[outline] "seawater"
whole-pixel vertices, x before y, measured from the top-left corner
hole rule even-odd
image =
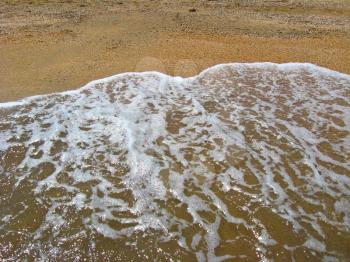
[[[309,64],[283,64],[260,63],[256,64],[230,64],[215,66],[192,78],[171,77],[155,72],[122,74],[92,82],[78,90],[28,98],[15,102],[0,104],[0,258],[6,261],[32,260],[69,261],[328,261],[349,261],[350,254],[350,76]]]

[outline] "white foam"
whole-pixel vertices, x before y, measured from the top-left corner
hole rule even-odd
[[[249,241],[254,242],[261,259],[268,259],[267,249],[277,243],[264,219],[254,216],[260,209],[269,208],[286,223],[293,225],[292,235],[305,234],[307,240],[299,245],[341,259],[343,255],[329,251],[324,243],[326,237],[318,219],[344,232],[350,230],[349,213],[344,208],[350,195],[350,177],[340,172],[349,172],[349,164],[323,152],[316,146],[326,141],[339,156],[343,148],[349,148],[349,134],[342,140],[332,142],[324,133],[324,128],[335,128],[342,132],[349,132],[349,101],[345,90],[350,89],[350,76],[308,64],[291,63],[287,64],[255,63],[218,65],[190,78],[171,77],[155,72],[121,74],[92,82],[77,90],[54,94],[27,98],[19,101],[0,104],[0,114],[4,123],[15,123],[10,127],[0,129],[0,153],[9,150],[11,146],[22,145],[28,149],[21,163],[14,167],[0,166],[2,175],[15,175],[15,189],[24,181],[35,182],[33,193],[38,201],[49,201],[51,205],[40,228],[35,233],[35,240],[39,242],[51,227],[58,239],[66,224],[67,213],[58,214],[58,209],[70,207],[78,212],[84,209],[92,210],[91,214],[83,218],[84,230],[93,230],[106,237],[116,239],[151,230],[160,232],[165,239],[177,239],[180,247],[196,254],[198,260],[225,260],[230,255],[217,256],[215,250],[221,243],[220,224],[223,220],[247,228],[255,237]],[[319,213],[311,213],[291,198],[290,191],[309,205],[315,205],[320,209]],[[176,207],[187,206],[180,211],[191,217],[191,221],[173,213],[172,207],[166,208],[173,200],[178,202]],[[183,233],[195,223],[205,232],[197,231],[188,242]],[[51,189],[63,188],[70,196],[47,196]],[[332,120],[322,117],[321,113],[327,113],[344,121],[344,126],[338,126]],[[311,224],[323,239],[317,241],[305,225]],[[332,207],[316,195],[321,192],[335,201]],[[5,212],[0,217],[6,226],[13,217]],[[334,208],[338,216],[344,216],[341,224],[335,216],[328,214],[329,208]],[[120,229],[113,228],[107,221],[116,221],[124,227]],[[286,156],[294,175],[282,164]],[[247,202],[244,206],[237,200],[235,195],[239,195]],[[327,162],[339,169],[333,169],[319,161]],[[278,116],[278,110],[285,111],[286,116]],[[204,240],[207,250],[199,247]],[[34,119],[24,124],[22,118]],[[32,157],[41,150],[42,157]],[[175,224],[178,228],[174,233],[170,230]],[[253,214],[251,219],[246,218],[246,212]],[[325,103],[337,99],[345,102]],[[242,214],[231,212],[236,207]],[[255,178],[247,179],[248,172]],[[297,180],[305,181],[301,187]],[[21,139],[27,132],[30,137]],[[41,165],[42,171],[34,171]],[[290,158],[294,151],[295,159]],[[211,214],[206,217],[203,212]]]

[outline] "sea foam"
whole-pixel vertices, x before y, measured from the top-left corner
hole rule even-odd
[[[349,259],[350,201],[350,137],[350,76],[309,64],[292,63],[288,64],[255,63],[251,64],[225,64],[210,68],[191,78],[172,77],[156,72],[126,73],[95,81],[77,90],[41,96],[30,97],[19,101],[0,104],[0,179],[2,187],[0,210],[0,254],[10,260],[29,258],[55,259],[160,260],[192,259],[213,261],[234,258],[241,260],[305,259],[310,258],[344,260]]]

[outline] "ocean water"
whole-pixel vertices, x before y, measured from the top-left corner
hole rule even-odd
[[[215,66],[192,78],[171,77],[155,72],[122,74],[93,82],[75,91],[27,98],[20,101],[0,104],[0,260],[11,261],[29,260],[72,261],[331,261],[350,261],[350,76],[308,64],[283,64],[259,63],[255,64],[230,64]]]

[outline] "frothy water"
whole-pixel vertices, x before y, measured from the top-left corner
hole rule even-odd
[[[93,82],[76,91],[28,98],[17,102],[0,104],[0,257],[13,261],[24,259],[106,261],[220,261],[224,260],[243,261],[314,261],[347,261],[350,257],[350,76],[307,64],[262,64],[232,64],[216,66],[195,77],[186,79],[155,73],[128,73]]]

